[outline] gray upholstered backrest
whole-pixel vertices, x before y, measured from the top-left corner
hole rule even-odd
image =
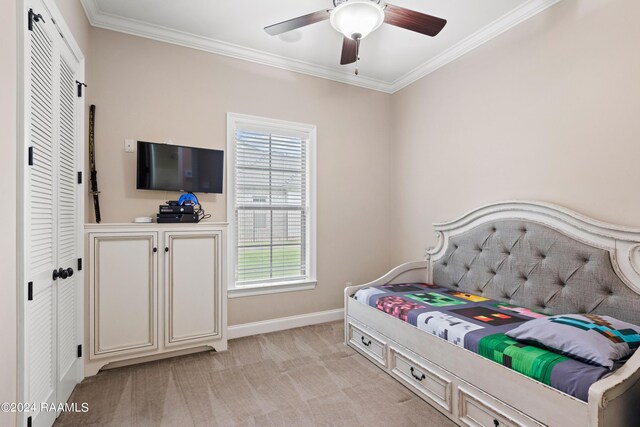
[[[433,280],[435,284],[542,311],[549,314],[590,313],[609,315],[636,324],[640,324],[640,296],[625,285],[613,269],[610,253],[606,250],[587,245],[546,226],[534,222],[521,220],[495,220],[475,227],[464,233],[450,237],[445,253],[433,264]]]

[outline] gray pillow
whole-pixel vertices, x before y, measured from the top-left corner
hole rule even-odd
[[[582,314],[568,314],[530,320],[505,334],[514,339],[542,347],[585,362],[602,366],[612,369],[615,363],[630,357],[640,345],[640,327],[606,316]]]

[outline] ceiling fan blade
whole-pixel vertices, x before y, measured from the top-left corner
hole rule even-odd
[[[384,22],[388,24],[396,26],[420,33],[433,37],[439,33],[446,24],[447,20],[407,9],[387,3],[384,10],[385,16]]]
[[[350,38],[345,36],[343,40],[341,59],[340,64],[344,65],[356,62],[358,53],[358,48],[359,40],[354,40]]]
[[[302,27],[318,22],[329,19],[330,15],[329,10],[321,10],[316,12],[305,15],[275,24],[268,26],[264,28],[267,33],[271,35],[277,35]]]

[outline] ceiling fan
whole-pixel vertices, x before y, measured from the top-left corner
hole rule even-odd
[[[403,28],[433,37],[439,33],[447,22],[447,20],[386,3],[381,4],[379,0],[333,0],[334,9],[325,9],[291,19],[265,27],[265,31],[271,35],[277,35],[318,22],[329,19],[333,28],[344,35],[340,65],[355,63],[358,60],[360,41],[384,23]]]

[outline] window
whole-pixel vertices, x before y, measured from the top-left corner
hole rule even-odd
[[[231,280],[229,287],[229,296],[251,295],[313,288],[315,281],[315,126],[228,113],[228,141],[227,154],[229,171],[228,196],[228,219],[230,223],[229,251]]]

